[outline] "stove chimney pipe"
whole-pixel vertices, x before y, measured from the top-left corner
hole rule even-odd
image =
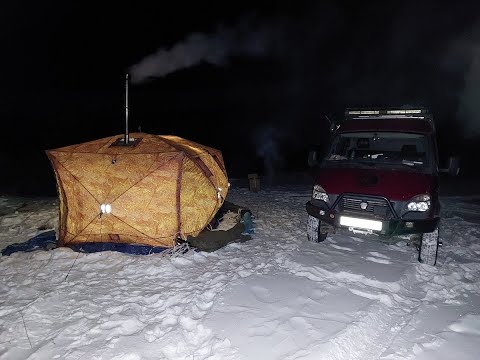
[[[126,76],[125,87],[125,132],[124,145],[129,145],[129,139],[128,120],[128,94],[129,76],[127,72]]]

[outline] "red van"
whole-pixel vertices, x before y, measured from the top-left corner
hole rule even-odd
[[[440,216],[438,155],[435,128],[431,113],[423,108],[401,108],[399,109],[346,109],[344,122],[332,126],[333,136],[330,148],[322,160],[317,161],[318,153],[313,150],[309,156],[309,165],[319,165],[311,200],[305,205],[308,214],[307,233],[308,240],[318,242],[325,240],[328,233],[341,229],[357,234],[369,235],[388,239],[398,235],[410,235],[411,242],[417,245],[419,252],[418,261],[435,266],[439,243],[439,224]],[[450,162],[451,168],[447,171],[458,174],[458,163]]]

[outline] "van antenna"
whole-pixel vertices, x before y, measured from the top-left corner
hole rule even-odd
[[[129,75],[127,72],[126,76],[125,87],[125,132],[124,145],[129,145],[129,139],[128,120],[128,91],[129,79]]]

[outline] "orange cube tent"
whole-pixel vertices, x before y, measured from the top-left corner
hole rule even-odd
[[[58,246],[66,246],[92,242],[110,242],[172,247],[178,238],[186,239],[188,235],[197,236],[213,218],[225,199],[229,185],[221,151],[175,136],[163,136],[144,133],[131,133],[129,146],[124,146],[123,135],[119,135],[79,144],[46,151],[55,173],[60,201],[58,239]]]

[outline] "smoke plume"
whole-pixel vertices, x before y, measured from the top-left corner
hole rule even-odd
[[[480,95],[480,42],[470,43],[468,47],[468,66],[465,70],[464,74],[464,86],[459,99],[458,116],[464,125],[463,129],[464,133],[467,137],[476,136],[480,135],[480,107],[479,103]],[[477,30],[477,36],[479,33],[477,28]]]
[[[154,53],[149,55],[130,68],[133,83],[140,83],[152,78],[165,76],[178,70],[190,67],[200,63],[204,62],[216,65],[222,65],[232,56],[259,56],[264,54],[268,48],[268,31],[265,29],[259,29],[253,30],[250,23],[244,22],[235,26],[229,27],[219,26],[216,32],[211,34],[197,33],[190,34],[182,41],[174,45],[170,48],[161,47]]]
[[[279,146],[282,136],[279,130],[271,124],[268,124],[255,129],[254,138],[257,154],[263,161],[265,174],[268,182],[271,182],[277,170],[282,164],[283,160]]]

